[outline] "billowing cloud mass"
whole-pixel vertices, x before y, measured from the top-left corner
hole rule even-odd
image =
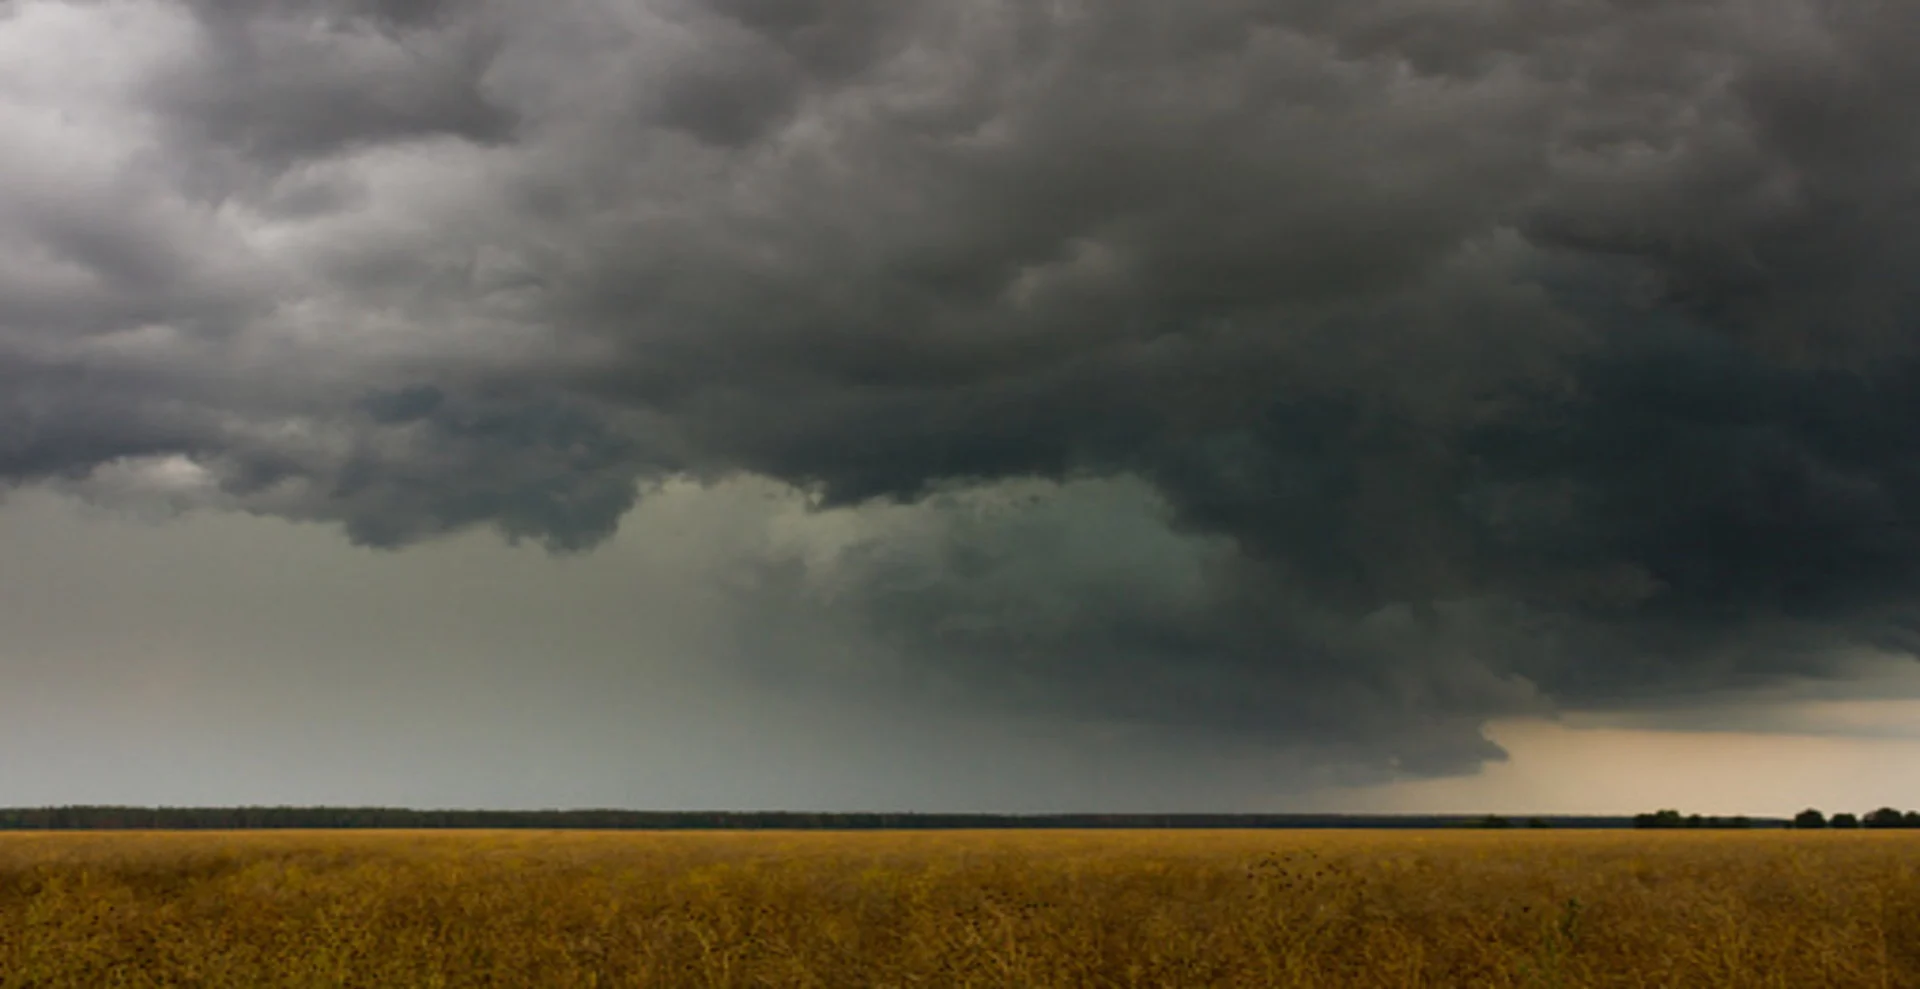
[[[1480,732],[1487,719],[1844,676],[1848,655],[1915,648],[1920,506],[1920,171],[1920,7],[1865,0],[946,2],[918,0],[662,0],[223,2],[22,0],[0,9],[0,484],[337,524],[352,541],[394,548],[478,525],[565,551],[589,551],[650,488],[675,478],[764,477],[813,500],[808,523],[766,536],[735,570],[747,614],[735,657],[771,677],[890,690],[1311,754],[1356,776],[1458,773],[1500,753]]]

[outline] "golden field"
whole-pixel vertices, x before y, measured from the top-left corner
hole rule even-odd
[[[5,989],[132,986],[581,986],[1043,987],[1048,986],[1429,986],[1920,987],[1920,836],[1913,832],[1582,832],[1576,831],[659,833],[652,832],[419,832],[12,833],[0,835],[0,986]]]

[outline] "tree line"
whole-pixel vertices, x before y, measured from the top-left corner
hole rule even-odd
[[[1635,828],[1646,829],[1693,828],[1720,829],[1746,829],[1754,826],[1752,819],[1745,816],[1722,817],[1693,814],[1684,816],[1676,809],[1663,809],[1652,813],[1635,815],[1633,822]]]
[[[1830,818],[1817,808],[1807,808],[1784,824],[1794,829],[1920,828],[1920,812],[1910,810],[1903,812],[1891,807],[1883,807],[1862,815],[1845,812],[1834,813]],[[1636,815],[1633,820],[1633,827],[1647,829],[1704,828],[1711,829],[1736,829],[1760,826],[1780,826],[1776,824],[1760,824],[1744,816],[1722,818],[1695,814],[1683,816],[1677,809],[1663,809],[1656,812]]]
[[[1903,812],[1891,807],[1883,807],[1858,817],[1851,813],[1841,812],[1827,817],[1819,809],[1809,808],[1796,815],[1792,822],[1792,827],[1806,829],[1835,828],[1920,828],[1920,811],[1910,810]]]

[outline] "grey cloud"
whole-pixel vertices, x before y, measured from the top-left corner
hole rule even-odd
[[[1913,224],[1911,15],[1888,5],[1681,3],[1490,4],[1445,10],[1389,2],[989,5],[714,2],[605,7],[583,1],[531,7],[341,4],[316,17],[283,5],[194,7],[179,50],[138,87],[72,99],[78,119],[106,134],[114,113],[153,116],[118,162],[169,162],[110,211],[45,208],[0,258],[5,279],[51,252],[79,276],[0,304],[0,346],[28,388],[0,412],[0,467],[16,482],[171,455],[199,465],[209,504],[343,525],[352,539],[389,547],[475,525],[578,550],[607,535],[651,479],[759,474],[798,486],[857,529],[905,501],[930,512],[919,541],[823,562],[770,561],[759,590],[768,613],[896,658],[904,683],[947,682],[968,699],[1325,750],[1371,772],[1455,772],[1496,754],[1477,729],[1489,717],[1841,671],[1830,657],[1848,643],[1912,641],[1914,471]],[[1073,511],[1035,508],[1029,524],[962,525],[951,491],[1034,479],[1145,485],[1161,508],[1093,506],[1125,523],[1083,540]],[[1133,538],[1203,561],[1204,576],[1175,589],[1124,550]],[[168,332],[83,346],[73,335],[144,326]]]
[[[793,119],[812,91],[847,84],[914,39],[903,30],[918,12],[910,5],[867,2],[817,2],[771,3],[760,0],[723,0],[689,11],[700,41],[660,80],[657,121],[716,145],[738,147],[764,137],[770,129]]]
[[[420,385],[389,391],[371,393],[362,400],[362,405],[376,422],[383,424],[407,423],[427,417],[444,403],[445,395],[441,390],[429,385]]]
[[[1511,620],[1487,602],[1451,602],[1427,623],[1401,605],[1355,618],[1330,613],[1274,572],[1250,565],[1226,538],[1194,539],[1166,527],[1169,506],[1142,482],[1083,480],[1060,485],[1037,481],[933,496],[854,542],[821,552],[805,543],[756,573],[746,598],[760,615],[797,601],[803,617],[771,622],[773,641],[752,641],[741,649],[771,676],[805,685],[809,678],[927,704],[1052,713],[1222,748],[1252,742],[1283,750],[1308,746],[1357,775],[1461,772],[1501,753],[1475,730],[1487,717],[1547,711],[1547,702],[1507,658],[1484,653],[1517,637],[1500,627]]]
[[[426,435],[413,440],[404,453],[363,450],[341,468],[333,497],[356,505],[346,511],[349,534],[364,542],[394,545],[442,531],[492,521],[508,538],[538,538],[555,550],[581,550],[605,539],[636,500],[637,475],[650,458],[592,416],[556,402],[532,402],[424,412]],[[445,477],[465,474],[459,484],[445,484]]]
[[[445,0],[302,0],[220,0],[216,2],[189,0],[189,5],[202,17],[223,16],[236,19],[272,17],[338,24],[356,19],[388,29],[415,27],[444,22],[452,13],[470,13],[475,5],[450,3]]]
[[[483,25],[446,19],[443,3],[340,3],[331,14],[307,4],[200,5],[197,12],[204,28],[204,49],[185,71],[162,82],[162,104],[173,121],[199,139],[237,147],[249,155],[284,162],[344,148],[442,134],[488,143],[508,139],[516,123],[513,114],[489,98],[482,83],[498,42]]]
[[[786,4],[771,0],[713,0],[707,8],[766,38],[807,71],[810,77],[826,82],[842,82],[875,65],[894,49],[916,40],[905,34],[905,29],[927,12],[910,4],[893,4],[878,0],[800,0]]]
[[[703,52],[700,66],[674,76],[662,91],[660,121],[716,145],[735,146],[747,144],[796,110],[801,93],[796,89],[801,77],[786,69],[765,50],[749,48],[717,64],[706,64],[717,56]]]
[[[1562,194],[1530,218],[1536,238],[1587,251],[1643,260],[1666,298],[1723,332],[1761,347],[1777,359],[1859,368],[1888,353],[1911,354],[1911,325],[1918,314],[1907,273],[1917,253],[1914,180],[1900,163],[1912,159],[1920,133],[1905,105],[1920,82],[1911,60],[1898,54],[1920,34],[1920,17],[1894,4],[1848,3],[1789,8],[1798,17],[1759,21],[1733,37],[1749,36],[1754,49],[1707,60],[1693,82],[1696,101],[1639,97],[1650,110],[1632,130],[1621,121],[1587,141]],[[1718,112],[1703,122],[1687,112],[1702,105]]]

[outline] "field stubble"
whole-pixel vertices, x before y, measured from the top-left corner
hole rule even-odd
[[[496,832],[19,833],[0,835],[0,989],[136,986],[575,986],[1045,987],[1058,986],[1916,987],[1920,989],[1920,839],[1908,832],[1366,832],[590,833]]]

